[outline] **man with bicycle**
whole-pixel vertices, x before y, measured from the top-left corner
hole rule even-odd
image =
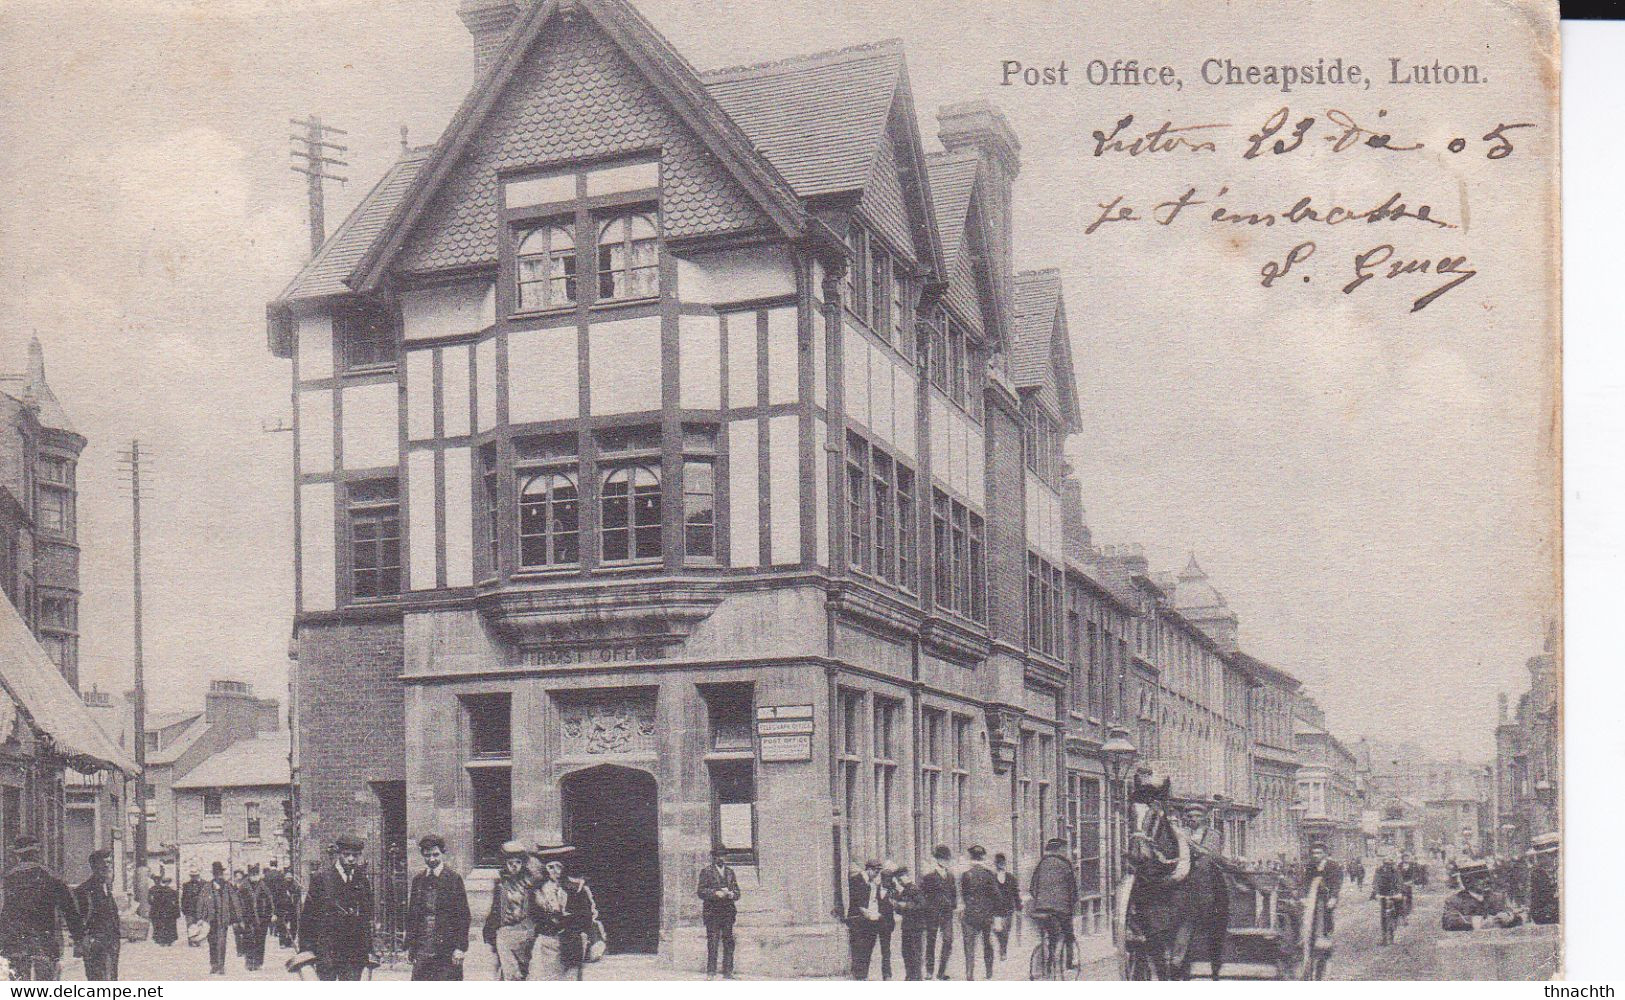
[[[1076,953],[1072,922],[1078,898],[1078,883],[1076,870],[1066,852],[1066,841],[1060,838],[1051,838],[1045,844],[1043,855],[1033,870],[1029,888],[1028,913],[1042,930],[1046,969],[1056,969],[1070,966]]]
[[[1384,857],[1373,876],[1371,898],[1379,900],[1381,928],[1384,943],[1392,943],[1394,928],[1398,921],[1399,912],[1403,904],[1403,897],[1399,869],[1391,857]]]

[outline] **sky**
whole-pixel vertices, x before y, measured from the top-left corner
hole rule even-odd
[[[926,149],[935,148],[935,109],[949,102],[985,97],[1006,115],[1024,145],[1014,207],[1016,265],[1062,269],[1083,424],[1068,449],[1096,542],[1141,542],[1154,569],[1180,570],[1193,552],[1240,618],[1243,647],[1305,681],[1340,736],[1404,736],[1443,754],[1491,755],[1497,692],[1519,693],[1555,605],[1551,289],[1548,127],[1529,130],[1517,154],[1495,163],[1436,151],[1449,134],[1476,136],[1500,121],[1543,121],[1535,31],[1509,7],[1447,11],[1361,18],[1363,38],[1334,10],[1187,4],[1189,32],[1103,4],[1063,14],[1058,4],[933,1],[911,5],[798,0],[769,5],[648,0],[639,7],[700,69],[902,37]],[[127,688],[131,669],[130,501],[116,456],[135,437],[150,454],[143,491],[146,663],[154,708],[195,707],[208,678],[239,678],[284,699],[292,599],[291,458],[288,363],[267,353],[263,310],[308,253],[303,178],[288,171],[289,119],[313,113],[346,131],[348,185],[328,185],[328,221],[333,228],[397,155],[403,126],[415,146],[438,138],[472,80],[471,44],[450,0],[156,0],[110,4],[7,0],[0,16],[0,368],[20,369],[30,333],[43,340],[49,382],[89,442],[79,466],[83,687]],[[1260,288],[1258,270],[1301,237],[1248,227],[1119,225],[1083,232],[1117,195],[1145,207],[1194,186],[1207,196],[1223,185],[1239,207],[1297,193],[1368,209],[1399,188],[1461,224],[1455,232],[1384,231],[1419,256],[1467,253],[1481,274],[1417,314],[1407,306],[1429,284],[1410,276],[1341,295],[1334,288],[1368,233],[1317,233],[1316,283]],[[1133,112],[1141,122],[1256,124],[1282,104],[1317,115],[1334,99],[1428,142],[1428,153],[1338,157],[1311,147],[1300,161],[1187,156],[1094,158],[1090,132]],[[1483,64],[1490,83],[1473,91],[1281,92],[1195,86],[1202,58],[1269,63],[1343,57],[1385,74],[1388,55],[1416,55],[1415,37],[1430,38],[1429,58]],[[1000,87],[1003,61],[1082,68],[1094,58],[1175,64],[1186,85],[1177,91],[1113,87]],[[1313,43],[1269,43],[1270,30]]]

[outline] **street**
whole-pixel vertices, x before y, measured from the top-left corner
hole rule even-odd
[[[1414,899],[1414,909],[1408,920],[1398,929],[1394,944],[1385,946],[1380,944],[1380,911],[1378,902],[1367,898],[1369,891],[1345,885],[1342,907],[1338,909],[1337,946],[1328,969],[1327,978],[1337,980],[1440,979],[1436,942],[1445,932],[1441,929],[1440,914],[1446,894],[1442,892],[1416,892]]]

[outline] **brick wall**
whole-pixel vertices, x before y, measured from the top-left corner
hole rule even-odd
[[[401,676],[403,657],[403,625],[397,620],[302,625],[299,629],[298,697],[300,751],[299,774],[305,860],[323,857],[321,850],[342,832],[359,834],[375,848],[378,835],[378,803],[370,782],[405,780],[404,703]]]
[[[1020,427],[1012,416],[999,407],[989,406],[987,416],[989,448],[987,502],[990,550],[988,573],[994,637],[1020,645],[1024,640],[1026,561],[1025,512],[1023,495],[1024,475]]]

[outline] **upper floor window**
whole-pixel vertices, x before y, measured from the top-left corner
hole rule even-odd
[[[713,425],[686,425],[684,429],[683,502],[683,550],[688,559],[705,562],[713,561],[717,558],[716,520],[716,448],[717,428]]]
[[[652,217],[646,214],[630,214],[613,218],[601,225],[598,232],[598,300],[647,298],[657,296],[659,289],[659,249],[657,229]]]
[[[383,307],[369,302],[353,302],[335,309],[333,316],[334,333],[342,353],[342,362],[346,368],[359,368],[394,364],[396,359],[396,331],[392,313]]]
[[[637,465],[610,469],[605,473],[600,490],[601,545],[602,558],[606,563],[658,559],[662,553],[662,494],[659,474],[654,468]]]
[[[73,486],[73,464],[66,459],[52,456],[42,456],[38,462],[38,481],[67,486]]]
[[[573,472],[543,471],[524,479],[519,492],[519,530],[521,566],[529,568],[575,564],[579,562],[580,498],[576,476]]]
[[[36,522],[40,530],[49,534],[71,536],[73,532],[72,499],[66,491],[41,485],[37,490],[36,509]]]
[[[400,529],[397,482],[393,480],[369,481],[349,485],[349,516],[351,541],[352,595],[356,599],[378,598],[399,595],[401,588]]]
[[[518,307],[522,312],[574,305],[577,300],[577,257],[574,237],[568,225],[549,224],[522,233],[517,252],[517,279]]]

